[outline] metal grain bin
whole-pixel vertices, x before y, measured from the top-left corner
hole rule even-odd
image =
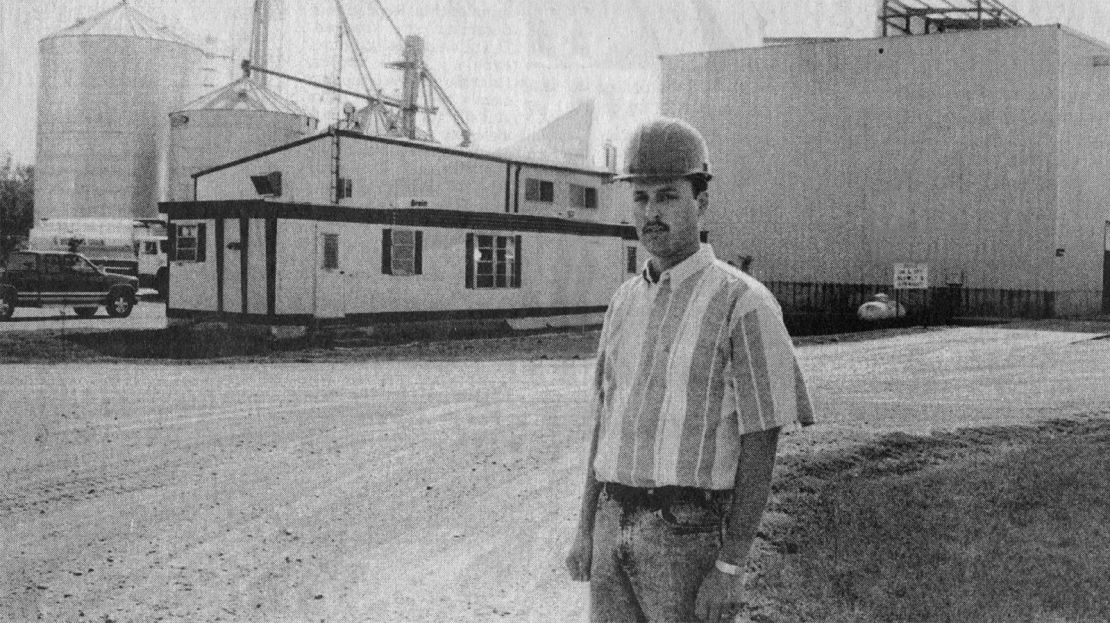
[[[308,136],[316,132],[318,120],[308,115],[300,107],[247,77],[243,77],[186,105],[170,115],[170,178],[168,199],[172,201],[193,200],[193,173]]]
[[[40,77],[38,104],[38,147],[36,165],[35,214],[36,218],[109,217],[158,218],[157,203],[164,194],[169,127],[166,114],[198,95],[204,51],[123,2],[39,41]]]

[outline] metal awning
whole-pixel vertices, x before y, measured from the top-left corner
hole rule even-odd
[[[882,36],[916,35],[955,31],[978,30],[1028,26],[1032,24],[998,0],[884,0],[878,18],[882,26]]]

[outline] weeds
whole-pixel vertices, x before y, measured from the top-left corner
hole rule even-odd
[[[1105,477],[1110,471],[1110,421],[1093,419],[1084,421],[1054,421],[1031,427],[976,429],[923,437],[890,435],[858,449],[810,459],[785,461],[777,488],[778,510],[794,517],[794,532],[775,543],[784,555],[784,570],[765,587],[786,620],[871,621],[1105,621],[1110,614],[1110,485]]]

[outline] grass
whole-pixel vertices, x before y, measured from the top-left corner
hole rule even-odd
[[[975,429],[924,437],[897,434],[847,452],[784,461],[776,486],[776,511],[793,517],[792,529],[780,534],[764,534],[782,555],[779,566],[763,576],[761,590],[774,605],[774,621],[1110,621],[1110,464],[1110,421],[1053,421],[1034,427]]]
[[[592,359],[596,352],[599,331],[566,331],[532,335],[516,335],[475,339],[423,339],[387,334],[370,343],[351,347],[336,347],[328,337],[274,340],[263,332],[243,330],[234,326],[213,323],[194,327],[175,327],[163,329],[90,331],[47,330],[0,332],[0,363],[40,363],[169,360],[206,362],[221,361],[265,361],[330,362],[380,359],[403,360]]]
[[[0,363],[56,363],[65,362],[158,359],[202,359],[267,355],[278,350],[279,346],[266,336],[239,332],[216,326],[196,331],[165,329],[90,331],[56,330],[18,331],[0,333]]]
[[[67,330],[0,331],[0,363],[45,363],[136,360],[225,361],[271,361],[328,362],[380,359],[397,360],[439,360],[594,359],[599,337],[599,330],[564,329],[541,333],[517,333],[506,335],[422,335],[399,331],[383,331],[366,344],[344,348],[326,334],[313,339],[274,340],[263,332],[219,323],[209,323],[188,327],[174,327],[163,329]],[[876,331],[800,337],[794,340],[797,345],[860,341],[925,331],[920,328],[887,328]]]

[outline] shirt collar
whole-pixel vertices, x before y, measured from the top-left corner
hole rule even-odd
[[[678,264],[661,273],[658,280],[653,280],[649,269],[650,259],[645,263],[641,273],[642,278],[650,285],[669,280],[676,285],[680,283],[686,278],[713,263],[715,256],[711,244],[701,243],[698,251]]]

